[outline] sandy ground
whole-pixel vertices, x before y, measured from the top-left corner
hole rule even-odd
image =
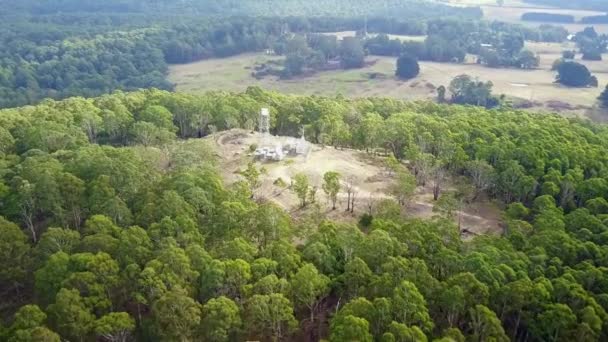
[[[279,177],[288,185],[296,174],[303,173],[307,175],[311,185],[318,187],[317,202],[321,209],[321,214],[328,218],[350,222],[356,222],[361,214],[368,211],[369,205],[391,197],[385,192],[393,180],[382,166],[381,161],[360,151],[334,149],[336,148],[313,145],[308,156],[289,157],[279,162],[257,163],[258,167],[264,167],[266,171],[260,188],[256,190],[255,197],[260,200],[271,200],[296,217],[305,213],[299,208],[299,201],[295,193],[288,188],[282,188],[274,184]],[[220,160],[220,168],[228,184],[242,179],[238,172],[246,167],[247,163],[252,160],[248,148],[253,144],[260,146],[260,135],[244,130],[232,130],[219,133],[207,139],[214,141]],[[464,236],[468,238],[476,234],[498,234],[502,232],[500,217],[502,213],[494,205],[486,200],[473,204],[460,213],[462,228],[474,233]],[[328,171],[335,171],[341,174],[342,179],[351,179],[355,185],[357,196],[354,214],[346,212],[346,193],[340,192],[336,211],[332,210],[329,202],[321,187],[323,174]],[[419,187],[403,214],[412,217],[429,218],[434,216],[432,194],[431,189]]]

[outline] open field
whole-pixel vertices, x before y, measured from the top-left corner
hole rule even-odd
[[[406,35],[402,35],[388,34],[387,36],[391,39],[398,39],[402,41],[409,41],[422,42],[426,39],[425,35],[418,36]],[[336,36],[338,40],[342,40],[346,37],[356,37],[356,31],[340,31],[338,32],[324,32],[321,34]],[[377,34],[371,33],[370,36],[374,36]]]
[[[555,59],[559,58],[562,50],[573,49],[571,43],[562,44],[548,43],[527,43],[528,48],[540,54],[541,66],[536,70],[504,69],[489,68],[475,64],[474,59],[469,57],[466,64],[456,64],[429,62],[420,62],[421,72],[417,78],[407,81],[398,80],[394,76],[395,58],[387,57],[367,57],[374,64],[361,69],[326,71],[309,76],[288,80],[281,80],[276,77],[267,77],[259,81],[251,76],[252,67],[256,64],[282,58],[263,54],[248,54],[222,59],[212,59],[189,64],[171,66],[169,79],[178,86],[176,90],[197,93],[212,90],[243,91],[249,86],[255,85],[283,92],[300,94],[333,96],[339,94],[352,97],[384,96],[410,100],[425,99],[435,99],[436,93],[435,88],[441,85],[447,86],[454,77],[465,73],[485,81],[490,80],[494,85],[494,94],[504,94],[518,102],[522,100],[532,101],[531,110],[560,111],[584,114],[588,111],[603,88],[568,88],[554,83],[555,72],[550,70],[551,66]],[[594,62],[583,61],[598,78],[600,85],[608,84],[608,61]]]
[[[522,21],[521,16],[527,12],[540,11],[548,13],[571,15],[575,16],[575,20],[578,21],[583,17],[588,16],[602,15],[606,14],[602,12],[581,10],[559,9],[542,9],[542,10],[526,7],[509,7],[505,6],[501,7],[495,6],[481,6],[485,19],[503,21],[522,24],[527,26],[536,27],[545,24],[550,24],[564,27],[571,33],[581,32],[585,27],[592,26],[600,33],[608,33],[608,24],[584,24],[574,23],[570,24],[564,23],[537,22],[533,21]]]
[[[522,14],[529,12],[539,12],[574,16],[575,20],[578,21],[584,17],[588,16],[603,15],[603,12],[583,10],[559,9],[545,8],[541,9],[537,8],[532,8],[528,6],[522,7],[508,6],[506,5],[501,7],[493,5],[491,6],[481,6],[484,13],[484,17],[491,20],[498,20],[510,22],[520,22]],[[533,22],[521,21],[525,23],[535,23]]]
[[[288,187],[283,188],[273,183],[280,177],[286,184],[290,184],[293,177],[299,173],[304,173],[309,179],[312,186],[318,186],[317,202],[320,206],[321,215],[332,219],[355,223],[363,212],[368,212],[371,205],[373,211],[380,200],[392,198],[386,193],[393,180],[393,176],[388,174],[382,166],[381,157],[374,157],[359,151],[338,149],[314,145],[308,156],[289,157],[279,162],[257,163],[258,167],[263,166],[266,170],[260,186],[255,195],[260,200],[270,200],[289,212],[295,217],[305,214],[299,207],[299,199]],[[219,133],[206,139],[212,140],[220,160],[220,165],[225,181],[229,184],[242,179],[237,172],[244,169],[252,158],[248,153],[250,144],[260,144],[262,140],[259,134],[243,130],[232,130]],[[471,204],[459,213],[463,229],[475,235],[482,234],[498,234],[502,233],[501,222],[501,211],[493,204],[484,199]],[[341,192],[338,196],[337,210],[331,210],[327,197],[321,189],[324,172],[335,171],[341,174],[342,179],[352,179],[357,193],[354,213],[346,212],[346,193]],[[403,215],[421,218],[429,218],[436,215],[433,210],[432,188],[419,187],[407,207],[403,208]],[[462,236],[469,239],[472,234],[468,233]]]
[[[253,84],[268,89],[298,94],[331,96],[339,94],[352,97],[385,96],[409,100],[436,98],[436,88],[441,85],[447,86],[454,77],[465,73],[485,81],[493,81],[495,94],[504,94],[517,105],[522,105],[534,111],[556,111],[572,113],[577,115],[596,114],[593,104],[608,80],[608,61],[582,61],[599,80],[600,88],[567,88],[554,83],[556,73],[550,69],[554,61],[561,57],[562,50],[577,50],[573,43],[537,43],[527,42],[525,46],[540,56],[540,67],[536,70],[502,69],[486,68],[475,63],[475,56],[468,56],[465,64],[452,64],[429,62],[420,62],[421,74],[411,81],[402,81],[394,78],[395,58],[385,57],[368,57],[368,66],[362,69],[326,71],[285,81],[271,76],[259,80],[252,78],[251,73],[255,65],[282,58],[260,54],[249,54],[223,59],[214,59],[183,65],[171,66],[169,78],[180,91],[199,92],[215,89],[242,91]],[[519,19],[523,13],[540,9],[544,12],[574,15],[578,19],[585,16],[602,14],[594,11],[566,10],[533,5],[517,0],[505,0],[505,6],[497,6],[495,0],[444,0],[456,6],[481,5],[486,19],[515,22],[535,26],[543,24],[538,22],[524,22]],[[390,37],[407,41],[424,41],[425,36],[410,36],[390,35]],[[355,31],[329,32],[341,39],[355,35]],[[575,24],[564,24],[573,33],[581,30],[587,25]],[[594,25],[599,32],[608,32],[608,25]]]
[[[438,2],[445,3],[455,6],[497,6],[497,0],[438,0]],[[548,8],[548,6],[537,5],[535,4],[527,3],[522,0],[504,0],[504,6],[509,7],[519,7],[542,8]]]
[[[488,20],[495,20],[522,24],[533,27],[537,27],[543,24],[550,24],[564,26],[569,32],[574,33],[581,31],[588,26],[594,26],[599,33],[608,33],[608,24],[569,24],[557,23],[541,22],[521,21],[521,15],[527,12],[542,12],[549,13],[570,15],[574,16],[576,21],[579,21],[582,17],[598,15],[604,15],[604,12],[585,10],[562,9],[533,4],[527,3],[520,0],[505,0],[503,6],[498,6],[496,0],[450,0],[443,1],[455,6],[480,6],[484,14],[484,18]]]

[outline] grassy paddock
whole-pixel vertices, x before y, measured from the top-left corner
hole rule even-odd
[[[407,41],[422,42],[427,38],[424,35],[420,36],[404,35],[388,34],[389,39],[398,39],[402,41]],[[331,35],[336,36],[340,41],[346,37],[352,37],[356,36],[356,31],[342,31],[338,32],[325,32],[321,34],[327,35]],[[375,36],[376,34],[371,33],[370,36]]]
[[[495,93],[504,94],[519,101],[526,100],[536,103],[530,109],[552,111],[559,108],[566,112],[584,114],[595,101],[604,85],[608,83],[608,62],[584,62],[599,79],[600,88],[567,88],[554,83],[555,73],[550,70],[553,61],[560,56],[562,50],[574,48],[571,44],[527,43],[528,48],[540,54],[541,66],[538,70],[497,69],[476,65],[471,55],[466,64],[456,64],[429,62],[420,62],[421,72],[417,78],[407,81],[398,80],[394,76],[396,58],[371,56],[367,59],[376,63],[363,69],[329,71],[289,80],[281,80],[276,77],[267,77],[261,80],[257,80],[251,76],[253,66],[259,63],[283,58],[259,53],[242,55],[223,59],[214,59],[188,64],[171,66],[169,79],[178,86],[176,90],[195,93],[213,90],[244,91],[248,86],[254,85],[283,92],[311,95],[322,95],[331,96],[339,94],[352,97],[385,96],[411,100],[436,98],[435,88],[441,85],[447,86],[455,76],[465,73],[483,80],[492,80]],[[560,105],[567,102],[571,108]]]
[[[485,19],[503,21],[522,24],[527,26],[536,27],[542,24],[547,24],[544,22],[539,22],[521,21],[521,15],[527,12],[540,12],[560,14],[573,15],[577,21],[586,16],[604,15],[604,12],[585,10],[561,9],[557,8],[527,3],[520,0],[505,0],[503,6],[498,6],[496,0],[448,0],[443,2],[456,6],[480,6],[483,11]],[[549,24],[560,25],[564,27],[573,33],[581,31],[586,27],[591,25],[587,24],[577,24],[549,23]],[[593,24],[597,32],[604,33],[608,33],[608,24]]]

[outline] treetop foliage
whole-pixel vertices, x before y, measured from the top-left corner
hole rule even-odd
[[[572,61],[562,61],[557,67],[558,74],[556,78],[558,82],[567,86],[578,87],[582,87],[587,86],[593,83],[593,77],[587,67],[583,64]],[[597,79],[595,79],[595,86],[597,86]]]
[[[37,103],[46,98],[60,99],[72,96],[97,96],[117,90],[129,91],[153,87],[170,91],[174,86],[166,79],[169,64],[186,63],[213,57],[225,57],[241,53],[276,49],[276,43],[291,35],[352,30],[391,34],[430,35],[425,44],[393,42],[378,49],[364,42],[373,54],[399,55],[406,52],[420,59],[447,62],[462,61],[466,53],[478,53],[481,45],[497,39],[505,31],[529,40],[563,41],[568,33],[562,28],[544,25],[537,29],[517,25],[479,21],[482,15],[480,8],[464,8],[418,0],[369,2],[365,1],[279,1],[275,0],[253,1],[155,1],[113,0],[104,2],[67,0],[49,2],[27,1],[6,1],[2,4],[5,15],[0,23],[0,44],[5,47],[0,53],[0,108]],[[331,56],[316,54],[288,54],[288,71],[298,71],[304,65],[319,66]],[[353,46],[340,55],[343,67],[360,67],[365,53]],[[520,56],[515,53],[512,66],[521,67]]]
[[[3,7],[9,13],[28,13],[32,15],[50,15],[62,13],[119,13],[165,15],[184,14],[210,16],[280,16],[284,17],[293,16],[364,16],[403,17],[416,18],[433,16],[440,17],[452,15],[473,18],[480,18],[482,14],[479,7],[472,7],[454,8],[450,6],[418,0],[381,0],[372,2],[361,0],[339,0],[335,1],[313,0],[303,2],[298,0],[284,0],[280,1],[272,0],[247,1],[227,0],[206,1],[194,0],[175,1],[169,0],[145,1],[123,0],[110,0],[102,2],[91,0],[64,0],[53,2],[42,2],[34,0],[24,0],[16,2],[4,2]]]
[[[9,341],[108,340],[192,340],[202,336],[208,341],[291,340],[319,332],[305,328],[328,320],[329,332],[314,338],[342,341],[461,339],[506,341],[512,339],[600,341],[608,337],[607,269],[608,129],[603,125],[551,115],[525,113],[506,108],[489,110],[479,107],[406,102],[380,98],[355,99],[292,96],[250,88],[242,94],[215,92],[195,96],[152,90],[107,95],[92,99],[73,98],[0,111],[0,279],[3,320],[0,339]],[[424,220],[399,217],[399,203],[386,199],[385,209],[372,212],[364,231],[355,225],[324,220],[295,222],[275,204],[251,199],[251,178],[226,187],[214,167],[214,154],[200,137],[225,129],[254,126],[260,106],[270,108],[273,134],[297,136],[304,125],[308,140],[364,150],[386,149],[397,159],[409,159],[412,175],[397,167],[395,195],[402,202],[428,171],[430,183],[437,171],[466,176],[476,190],[508,206],[504,236],[481,236],[468,243],[461,241],[458,228],[449,217],[452,206],[447,199],[437,218]],[[327,173],[323,190],[334,195],[340,175]]]
[[[415,77],[420,73],[420,68],[418,62],[416,58],[406,54],[401,56],[397,60],[396,76],[403,79],[410,79]]]

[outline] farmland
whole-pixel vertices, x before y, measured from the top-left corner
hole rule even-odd
[[[480,6],[483,12],[484,19],[501,21],[514,23],[518,23],[529,26],[537,27],[542,24],[548,24],[544,22],[536,22],[522,21],[521,17],[524,13],[531,12],[540,12],[558,14],[572,15],[577,22],[583,17],[590,16],[604,15],[606,13],[595,11],[583,10],[563,9],[548,7],[527,3],[520,0],[505,0],[503,6],[498,6],[496,1],[492,0],[449,0],[448,2],[455,6]],[[577,23],[573,24],[559,24],[567,29],[571,32],[577,32],[582,30],[589,25]],[[600,33],[608,33],[608,24],[594,24],[595,29]]]
[[[591,106],[601,91],[601,88],[568,88],[554,83],[556,73],[550,70],[554,60],[560,57],[561,51],[574,48],[572,43],[527,43],[526,47],[540,55],[540,67],[534,70],[490,68],[476,64],[474,56],[469,56],[464,64],[428,62],[420,62],[421,73],[417,78],[407,81],[402,81],[395,78],[395,58],[387,57],[367,56],[368,66],[363,69],[326,71],[283,81],[277,77],[269,76],[259,80],[250,75],[255,65],[282,58],[258,53],[241,55],[224,59],[212,59],[188,64],[171,66],[169,80],[177,85],[177,90],[192,93],[199,93],[211,90],[242,91],[249,86],[257,85],[267,89],[306,95],[326,95],[331,96],[339,94],[350,97],[385,96],[410,100],[431,99],[436,97],[436,88],[442,85],[447,86],[454,77],[465,73],[484,81],[493,81],[495,94],[504,94],[517,105],[525,102],[524,107],[532,110],[549,111],[558,111],[566,113],[585,114],[591,110]],[[606,84],[608,80],[608,63],[600,61],[581,61],[597,76],[600,84]]]

